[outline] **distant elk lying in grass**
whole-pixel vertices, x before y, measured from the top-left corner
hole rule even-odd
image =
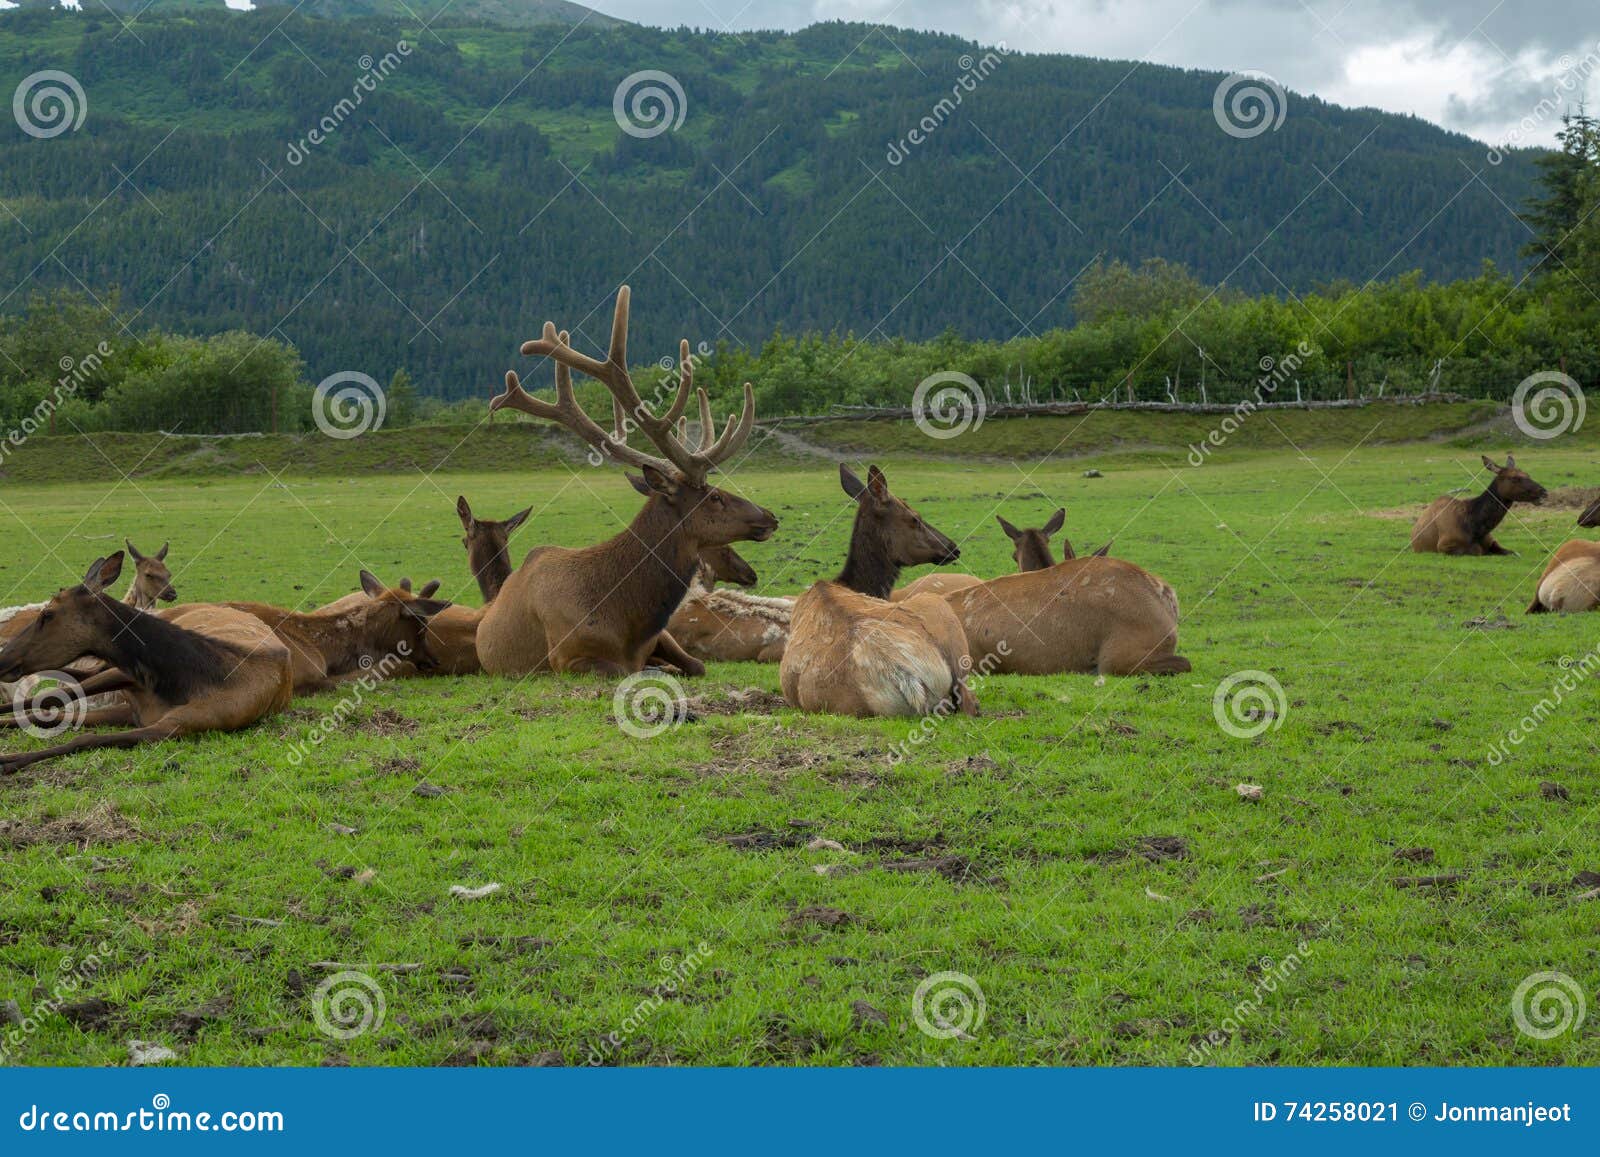
[[[1529,614],[1550,612],[1575,613],[1590,611],[1600,605],[1600,542],[1585,540],[1570,540],[1557,548],[1540,578],[1535,597],[1527,610]],[[1591,528],[1600,526],[1600,499],[1582,511],[1577,521],[1580,527]]]
[[[547,545],[532,549],[486,610],[477,633],[477,652],[485,672],[514,676],[547,669],[620,675],[640,671],[647,662],[667,662],[690,674],[703,674],[704,666],[675,643],[665,629],[684,596],[706,550],[740,541],[764,541],[778,528],[772,512],[707,482],[709,473],[742,449],[755,424],[754,389],[745,383],[742,414],[715,437],[708,395],[693,388],[693,366],[687,340],[681,342],[677,393],[665,412],[657,414],[639,395],[628,372],[626,351],[631,291],[624,285],[618,292],[608,353],[604,361],[577,352],[552,322],[546,322],[541,339],[524,343],[521,353],[548,357],[555,363],[556,395],[551,403],[525,393],[516,373],[507,373],[505,391],[491,402],[491,410],[517,409],[567,428],[612,461],[639,468],[651,497],[629,526],[608,541],[579,550]],[[609,435],[578,403],[570,381],[575,369],[602,383],[613,397],[613,430]],[[698,394],[701,442],[693,449],[675,431],[692,397]],[[628,426],[641,427],[662,456],[650,456],[626,444]]]
[[[11,773],[39,761],[90,748],[131,746],[204,731],[240,729],[288,706],[294,688],[290,652],[256,616],[226,607],[198,604],[155,616],[102,593],[120,575],[123,553],[94,561],[79,585],[61,591],[46,604],[28,628],[0,648],[0,679],[15,680],[28,674],[61,669],[87,655],[106,663],[107,669],[83,682],[81,695],[119,692],[119,703],[85,712],[77,722],[82,726],[118,725],[130,730],[82,735],[43,749],[0,756],[0,773]],[[4,722],[30,719],[41,705],[36,699],[13,711]]]
[[[925,522],[907,503],[890,493],[885,475],[877,466],[871,467],[866,484],[841,463],[841,485],[857,504],[847,560],[837,580],[819,582],[796,598],[779,676],[786,702],[805,711],[860,716],[923,716],[950,709],[976,716],[978,704],[965,679],[972,663],[959,621],[939,595],[920,595],[893,604],[887,599],[902,568],[932,562],[948,564],[960,558],[957,544]]]
[[[1516,502],[1538,503],[1547,495],[1546,489],[1517,467],[1513,456],[1508,454],[1505,465],[1499,466],[1486,456],[1481,457],[1483,464],[1493,475],[1490,485],[1483,493],[1471,499],[1461,499],[1445,496],[1437,499],[1422,512],[1412,530],[1411,547],[1414,552],[1472,556],[1513,554],[1494,539],[1492,532],[1505,518],[1511,505]]]
[[[1020,530],[1000,515],[995,517],[1004,533],[1013,541],[1013,557],[1019,573],[1046,569],[1056,564],[1049,539],[1063,527],[1066,513],[1061,507],[1041,528]],[[936,572],[921,577],[892,593],[891,601],[898,602],[918,594],[946,595],[986,581],[974,575],[951,572]],[[1060,545],[1065,559],[1076,558],[1070,541],[1063,538]],[[1109,542],[1094,553],[1094,557],[1104,557],[1111,547]]]

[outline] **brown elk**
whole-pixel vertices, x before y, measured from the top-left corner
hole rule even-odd
[[[702,553],[701,566],[687,596],[669,621],[669,634],[690,655],[701,660],[775,662],[781,660],[788,637],[794,599],[756,596],[743,591],[717,590],[718,580],[746,587],[755,585],[757,573],[728,546]]]
[[[1021,530],[997,514],[997,522],[1013,543],[1013,557],[1019,572],[1044,569],[1056,564],[1050,545],[1050,538],[1064,526],[1065,509],[1060,507],[1042,528]],[[939,572],[921,577],[890,595],[891,601],[898,602],[918,594],[934,594],[943,596],[984,582],[975,575],[947,572]],[[1069,540],[1062,539],[1061,544],[1066,559],[1076,558]],[[1104,554],[1109,548],[1109,543],[1096,554]]]
[[[141,610],[152,610],[160,600],[170,602],[177,599],[170,571],[165,562],[170,544],[165,542],[159,552],[150,556],[142,555],[130,541],[125,541],[128,553],[135,563],[134,574],[122,601]],[[46,604],[40,603],[0,611],[0,642],[14,637],[26,628]]]
[[[463,545],[467,548],[469,567],[479,586],[485,604],[492,602],[511,573],[508,545],[510,536],[524,523],[531,513],[532,507],[525,508],[502,522],[476,518],[465,496],[458,496],[456,510],[464,530]]]
[[[82,694],[120,692],[118,703],[88,711],[78,722],[82,726],[118,725],[130,729],[111,733],[82,734],[45,749],[0,756],[0,772],[9,773],[43,760],[90,748],[131,746],[206,731],[240,729],[286,707],[293,685],[290,652],[257,617],[232,609],[201,604],[172,611],[170,620],[109,598],[102,592],[119,577],[124,555],[119,552],[92,564],[81,583],[52,597],[27,629],[0,648],[0,679],[13,680],[31,673],[62,668],[87,655],[106,663],[109,669],[83,683]],[[39,703],[23,704],[23,716]]]
[[[960,558],[957,544],[926,523],[907,503],[891,494],[883,471],[872,465],[866,484],[841,463],[841,485],[857,505],[847,561],[836,581],[820,581],[795,599],[789,638],[779,670],[785,701],[801,710],[859,716],[927,715],[951,708],[977,715],[977,702],[965,680],[971,664],[963,631],[947,603],[933,595],[916,596],[894,604],[887,599],[902,568],[931,562],[949,564]]]
[[[1438,498],[1423,511],[1413,526],[1410,545],[1413,552],[1473,556],[1514,554],[1496,542],[1491,533],[1505,518],[1511,505],[1516,502],[1538,503],[1547,495],[1546,489],[1517,467],[1513,456],[1508,454],[1505,466],[1496,465],[1487,455],[1482,457],[1483,464],[1494,476],[1484,493],[1472,499],[1459,499],[1446,496]]]
[[[676,396],[666,411],[658,416],[637,393],[626,366],[630,291],[625,285],[618,292],[608,353],[604,362],[576,351],[550,321],[541,338],[522,345],[522,354],[548,356],[555,362],[556,400],[548,403],[526,394],[515,372],[507,372],[505,391],[491,402],[491,410],[516,409],[563,426],[613,461],[639,468],[651,496],[627,529],[605,542],[579,550],[544,545],[530,552],[485,612],[477,634],[477,652],[485,672],[512,676],[547,669],[615,675],[637,672],[655,655],[692,674],[705,669],[664,633],[673,611],[678,607],[706,549],[746,540],[764,541],[778,528],[775,515],[754,503],[706,483],[708,474],[744,446],[754,424],[754,392],[746,382],[742,414],[715,436],[707,394],[698,390],[701,430],[700,448],[692,449],[673,432],[695,391],[688,341],[680,344],[680,373]],[[608,434],[577,403],[570,380],[575,369],[601,382],[612,395],[616,437]],[[652,456],[628,446],[623,435],[629,422],[641,427],[663,456]]]
[[[1164,581],[1134,564],[1102,556],[1109,544],[1095,555],[1067,560],[1045,569],[1004,576],[944,596],[961,621],[971,653],[984,656],[984,670],[1003,673],[1040,674],[1075,672],[1107,675],[1172,674],[1191,671],[1189,659],[1176,654],[1179,611],[1176,592]]]
[[[1600,542],[1585,540],[1570,540],[1559,547],[1553,554],[1538,583],[1535,597],[1526,612],[1531,614],[1551,611],[1569,613],[1589,611],[1600,605]],[[1577,520],[1579,527],[1592,528],[1600,525],[1600,499],[1582,511]]]
[[[452,604],[417,595],[398,587],[389,589],[369,571],[361,570],[360,579],[365,601],[348,609],[299,612],[259,603],[231,602],[220,605],[251,614],[267,625],[292,656],[295,695],[313,694],[374,670],[389,677],[407,672],[400,664],[405,661],[418,670],[427,670],[435,663],[424,644],[428,621]]]

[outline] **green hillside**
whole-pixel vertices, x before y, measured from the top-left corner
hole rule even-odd
[[[112,11],[9,11],[0,16],[0,89],[47,68],[72,74],[89,106],[80,128],[43,140],[0,118],[0,313],[17,313],[32,289],[119,290],[127,324],[203,333],[237,329],[293,341],[312,380],[357,367],[383,379],[403,365],[426,395],[483,395],[547,315],[601,343],[610,291],[625,278],[636,287],[635,354],[641,363],[672,351],[677,338],[758,346],[775,330],[1003,340],[1069,324],[1072,279],[1094,258],[1181,261],[1206,282],[1280,295],[1418,270],[1436,280],[1476,274],[1486,259],[1517,269],[1526,231],[1509,212],[1532,188],[1529,155],[1488,166],[1481,146],[1414,118],[1339,107],[1291,93],[1282,127],[1249,140],[1223,133],[1212,114],[1218,74],[1071,57],[993,54],[951,37],[828,23],[797,32],[723,35],[642,28],[585,16],[575,25],[503,26],[567,8],[515,2],[399,5],[440,17],[427,28],[411,17],[318,18],[319,4],[236,14],[178,0],[144,12],[128,31]],[[647,70],[668,73],[683,91],[681,126],[646,138],[620,129],[612,101],[626,77]],[[926,117],[937,124],[893,164],[890,155]]]

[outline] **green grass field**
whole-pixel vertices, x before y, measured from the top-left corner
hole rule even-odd
[[[693,718],[644,741],[617,728],[611,685],[593,678],[435,679],[378,687],[300,763],[295,755],[340,697],[310,698],[253,730],[138,750],[84,754],[0,780],[0,997],[29,1012],[60,998],[70,1007],[0,1031],[8,1060],[23,1064],[125,1064],[130,1039],[167,1044],[185,1064],[1106,1064],[1184,1064],[1210,1033],[1217,1064],[1596,1064],[1596,1020],[1543,1041],[1518,1032],[1512,994],[1534,972],[1566,973],[1592,998],[1600,981],[1600,903],[1584,900],[1599,870],[1594,690],[1582,684],[1504,760],[1490,750],[1597,642],[1593,619],[1522,615],[1548,551],[1578,532],[1570,503],[1517,509],[1497,535],[1518,558],[1457,559],[1408,553],[1409,515],[1434,495],[1484,483],[1476,448],[1444,442],[1380,446],[1381,437],[1295,451],[1281,438],[1201,466],[1108,456],[1090,480],[1080,458],[1017,463],[890,457],[889,481],[986,574],[1011,566],[994,513],[1034,526],[1064,504],[1069,538],[1155,570],[1179,590],[1190,675],[1164,679],[990,677],[977,688],[984,716],[940,722],[900,761],[915,724],[802,716],[780,704],[775,667],[720,665],[687,686]],[[552,460],[518,472],[458,455],[439,472],[184,477],[81,470],[72,483],[9,479],[0,495],[0,604],[43,598],[127,535],[149,550],[166,538],[181,599],[251,598],[307,608],[354,588],[357,569],[445,580],[445,594],[475,603],[452,505],[459,492],[491,518],[534,504],[513,556],[543,540],[579,545],[615,532],[638,505],[619,473]],[[838,569],[851,515],[828,462],[773,459],[745,465],[731,483],[784,519],[776,540],[746,549],[767,593],[790,593]],[[370,975],[382,993],[383,1022],[346,1040],[318,1029],[315,990],[335,964]],[[960,972],[983,994],[985,1015],[960,1036],[918,1030],[912,997],[927,978]],[[1284,698],[1241,739],[1219,727],[1212,700],[1220,682],[1244,670],[1270,674]],[[1589,448],[1559,442],[1519,449],[1518,462],[1554,491],[1600,484]],[[503,889],[476,901],[449,892],[492,882]],[[1439,876],[1452,883],[1404,888],[1402,878]],[[11,730],[7,750],[39,742]]]

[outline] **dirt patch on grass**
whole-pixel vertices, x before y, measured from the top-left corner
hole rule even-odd
[[[381,736],[408,735],[415,733],[419,725],[414,721],[389,708],[377,708],[360,725],[362,731]]]
[[[751,687],[742,689],[727,689],[721,692],[692,697],[688,701],[688,707],[695,715],[704,716],[770,715],[782,710],[787,710],[788,706],[781,694]]]
[[[1574,510],[1583,510],[1600,498],[1600,487],[1568,487],[1550,491],[1539,506],[1543,509]]]
[[[1190,854],[1190,847],[1187,840],[1178,836],[1143,836],[1135,839],[1130,845],[1087,854],[1084,858],[1097,863],[1115,863],[1124,861],[1136,856],[1153,863],[1187,859]]]
[[[103,802],[82,815],[53,818],[36,822],[18,819],[0,819],[0,846],[23,847],[41,844],[73,847],[82,850],[92,845],[144,838],[143,832],[134,822],[122,815],[114,805]]]

